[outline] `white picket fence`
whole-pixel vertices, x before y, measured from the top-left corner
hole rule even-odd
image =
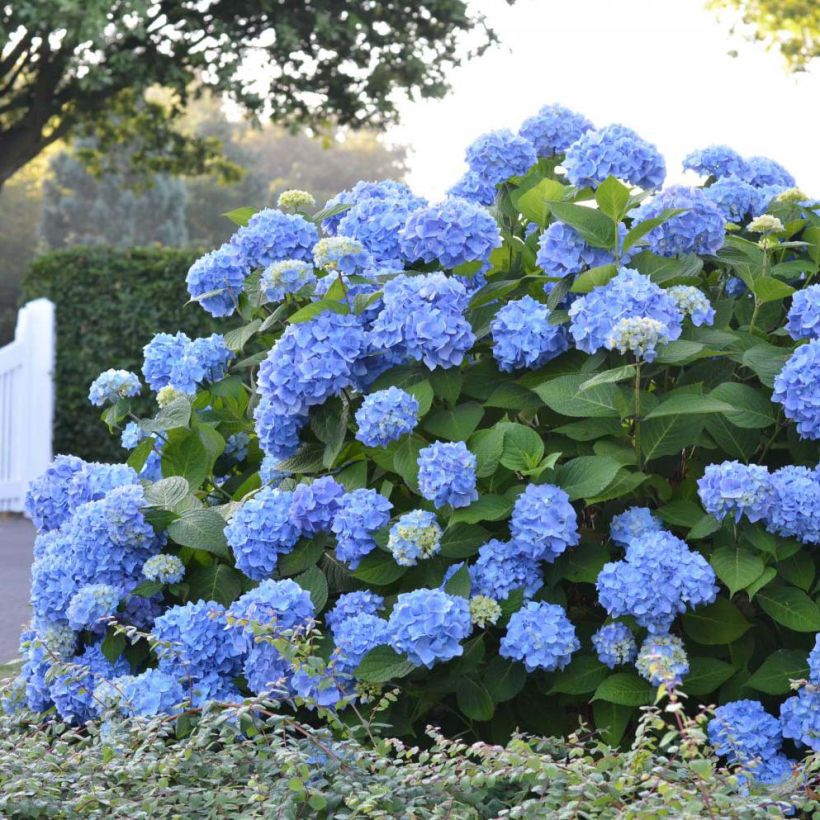
[[[25,493],[29,481],[44,470],[52,460],[52,429],[54,409],[54,368],[56,337],[54,303],[42,298],[28,303],[19,311],[14,341],[0,349],[0,511],[22,512]]]

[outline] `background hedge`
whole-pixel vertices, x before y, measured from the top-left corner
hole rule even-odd
[[[57,305],[57,387],[54,447],[55,453],[71,453],[90,460],[122,460],[124,453],[117,438],[109,435],[100,419],[100,411],[89,404],[87,397],[89,384],[103,370],[113,367],[140,372],[143,347],[156,332],[182,330],[192,336],[208,334],[214,331],[214,321],[195,304],[186,305],[188,298],[185,283],[186,270],[201,252],[193,249],[139,248],[125,249],[103,246],[73,248],[44,255],[35,260],[23,283],[23,301],[46,296]],[[226,329],[223,321],[219,330]]]

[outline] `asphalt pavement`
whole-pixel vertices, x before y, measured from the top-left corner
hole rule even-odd
[[[17,657],[18,651],[18,641],[22,626],[30,620],[29,592],[30,571],[35,533],[34,527],[29,520],[21,516],[0,514],[0,665]]]

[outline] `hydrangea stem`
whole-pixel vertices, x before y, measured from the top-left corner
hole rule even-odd
[[[640,400],[641,372],[641,364],[640,359],[636,359],[636,364],[634,388],[634,414],[633,443],[636,454],[638,466],[640,467],[641,461],[640,420],[641,405]]]

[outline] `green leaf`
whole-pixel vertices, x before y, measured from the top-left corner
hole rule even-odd
[[[713,440],[719,444],[721,450],[731,457],[747,462],[751,459],[760,441],[760,433],[753,429],[748,429],[735,426],[729,422],[726,416],[716,414],[706,417],[704,427]]]
[[[785,695],[791,692],[790,680],[805,680],[809,673],[806,651],[787,649],[780,649],[769,655],[748,680],[745,681],[744,686],[775,696]]]
[[[192,488],[198,488],[209,474],[213,461],[208,451],[196,431],[180,431],[182,435],[173,437],[169,436],[167,443],[163,446],[161,457],[161,466],[163,475],[184,477]]]
[[[577,275],[573,281],[569,290],[573,293],[585,294],[591,292],[594,288],[604,286],[613,278],[617,275],[618,269],[614,264],[606,264],[591,268]]]
[[[250,220],[258,210],[248,206],[243,206],[221,214],[240,227],[247,225]]]
[[[424,429],[433,436],[451,441],[465,441],[477,428],[484,414],[484,409],[479,403],[469,402],[450,408],[441,408],[428,415],[424,424]]]
[[[506,496],[488,494],[482,496],[471,505],[455,510],[451,519],[451,523],[463,522],[473,524],[483,521],[498,521],[508,517],[512,509],[513,501]]]
[[[578,422],[574,422],[554,428],[553,432],[567,437],[576,441],[589,441],[603,437],[622,434],[624,430],[621,420],[616,418],[591,418]]]
[[[470,677],[465,677],[460,680],[456,693],[456,699],[460,710],[470,719],[478,721],[489,721],[493,716],[495,707],[491,696],[482,682]]]
[[[633,472],[626,469],[621,469],[618,473],[613,481],[600,493],[587,499],[588,504],[596,504],[630,495],[649,477],[645,473]]]
[[[365,655],[354,673],[355,677],[368,683],[386,683],[392,680],[405,677],[416,668],[414,664],[388,646],[377,646]]]
[[[670,342],[660,348],[655,363],[664,364],[681,365],[699,357],[704,350],[704,345],[693,341],[679,339]]]
[[[279,573],[283,578],[299,574],[307,570],[318,562],[325,550],[331,543],[330,537],[324,533],[319,533],[310,540],[302,541],[290,552],[279,556],[277,567]]]
[[[768,584],[777,577],[777,572],[775,568],[771,567],[767,567],[758,579],[757,579],[745,589],[751,602],[754,599],[757,593]]]
[[[731,405],[732,409],[722,413],[731,423],[740,428],[759,429],[767,427],[775,423],[775,418],[772,405],[768,398],[750,386],[734,382],[720,384],[709,393],[711,397]]]
[[[526,683],[527,674],[525,669],[521,663],[504,659],[499,656],[495,656],[485,670],[482,676],[483,681],[494,703],[500,703],[510,700],[520,693]]]
[[[309,592],[315,611],[320,614],[327,602],[329,592],[328,587],[327,579],[323,571],[318,566],[312,566],[307,570],[294,578],[297,584]]]
[[[773,620],[789,629],[799,632],[820,632],[820,607],[803,591],[793,586],[778,585],[769,585],[757,593],[757,601],[760,606]]]
[[[346,314],[350,312],[349,306],[344,302],[329,300],[325,299],[316,302],[312,302],[299,309],[288,318],[288,322],[292,324],[305,322],[314,318],[324,311],[330,311],[339,314]]]
[[[623,466],[616,460],[607,456],[581,456],[561,465],[556,471],[556,483],[566,491],[571,500],[596,496],[604,490],[615,478]]]
[[[542,227],[546,225],[552,203],[562,199],[566,188],[555,180],[544,178],[531,188],[520,193],[514,192],[512,196],[513,204],[524,217]]]
[[[596,691],[600,684],[610,675],[610,670],[594,656],[590,655],[577,654],[573,657],[569,666],[555,675],[551,693],[562,693],[574,695],[580,695]]]
[[[585,541],[578,546],[570,549],[559,559],[563,568],[563,577],[574,583],[595,583],[602,568],[612,558],[608,549],[595,541]]]
[[[191,418],[191,401],[187,398],[181,397],[173,400],[159,411],[154,419],[140,421],[140,428],[147,433],[158,432],[179,428],[184,428],[188,426]]]
[[[325,445],[312,443],[304,443],[297,451],[295,455],[280,462],[277,466],[281,471],[291,473],[311,474],[325,471],[324,460]]]
[[[550,205],[550,209],[555,217],[573,228],[591,247],[613,250],[617,234],[615,225],[612,220],[600,211],[571,203],[555,202]]]
[[[406,387],[403,389],[411,395],[415,397],[419,404],[418,417],[422,418],[428,413],[431,407],[434,396],[432,387],[428,379]]]
[[[690,669],[683,682],[682,689],[686,694],[700,696],[709,694],[715,691],[738,671],[733,665],[714,658],[696,656],[689,659]]]
[[[627,365],[621,367],[601,372],[582,383],[579,388],[581,392],[585,391],[600,384],[614,383],[634,378],[636,370],[634,365]]]
[[[241,352],[245,345],[256,333],[261,328],[262,322],[260,319],[254,319],[253,321],[239,328],[232,329],[224,334],[225,343],[229,349],[237,353]]]
[[[690,500],[681,499],[672,501],[656,510],[657,515],[667,524],[674,526],[690,528],[694,526],[703,516],[703,510],[701,506],[695,502]]]
[[[630,190],[613,176],[609,176],[598,187],[595,194],[595,199],[600,211],[612,219],[614,223],[619,223],[626,213],[630,197]]]
[[[641,449],[643,457],[646,461],[669,455],[677,455],[696,441],[704,425],[704,419],[696,415],[670,416],[641,422]]]
[[[180,476],[166,478],[145,486],[144,495],[147,505],[171,509],[188,495],[190,488],[187,480]]]
[[[503,449],[500,462],[503,466],[514,471],[521,472],[537,467],[544,454],[544,444],[540,436],[534,429],[518,423],[510,423],[503,426]]]
[[[138,473],[141,471],[152,451],[156,442],[154,438],[149,436],[141,441],[128,456],[126,463]]]
[[[241,572],[224,564],[215,564],[208,566],[194,566],[186,574],[185,579],[189,586],[190,600],[196,600],[214,601],[224,606],[228,606],[242,594],[244,578]]]
[[[779,562],[777,567],[779,576],[791,584],[807,592],[811,589],[815,576],[815,564],[814,559],[804,548]]]
[[[620,409],[624,404],[619,398],[618,388],[613,384],[605,384],[582,391],[580,386],[589,379],[585,374],[574,374],[572,375],[560,376],[535,387],[534,390],[546,405],[559,414],[572,417],[621,417]]]
[[[631,673],[615,673],[608,677],[599,684],[592,699],[593,701],[602,700],[618,705],[634,707],[648,705],[652,702],[652,689],[647,681]]]
[[[478,430],[471,436],[467,442],[468,449],[476,456],[477,463],[476,472],[477,477],[481,478],[493,475],[498,467],[504,447],[504,432],[496,426],[488,429]]]
[[[353,574],[354,577],[368,584],[379,586],[385,586],[391,584],[405,573],[407,568],[397,564],[390,553],[380,550],[375,550],[364,557]]]
[[[217,512],[207,509],[194,509],[183,512],[180,517],[171,523],[168,527],[168,534],[177,544],[203,550],[223,558],[230,558],[230,553],[224,532],[225,521]]]
[[[156,581],[144,581],[132,589],[130,594],[142,597],[149,598],[161,591],[164,587],[163,583]]]
[[[483,528],[475,524],[455,523],[447,528],[442,535],[440,554],[445,558],[462,559],[471,557],[477,553],[479,547],[483,545],[490,537],[489,533]]]
[[[471,588],[471,581],[468,567],[465,565],[458,569],[454,574],[447,582],[443,590],[451,595],[463,598],[469,599]]]
[[[694,610],[683,615],[682,620],[684,630],[688,636],[698,643],[705,645],[713,645],[730,644],[742,636],[749,629],[751,625],[735,606],[727,599],[719,596],[714,603],[704,606],[699,606]]]
[[[631,228],[627,233],[622,246],[622,252],[626,252],[631,248],[652,230],[684,211],[686,209],[664,209],[658,216],[638,223]]]
[[[676,391],[663,400],[644,417],[644,421],[672,416],[693,415],[701,415],[713,413],[730,413],[734,408],[726,402],[710,396],[705,396],[690,392]]]
[[[112,664],[121,656],[127,645],[127,639],[125,635],[109,632],[100,644],[100,649],[104,657]]]
[[[741,360],[743,365],[753,370],[764,385],[772,387],[776,376],[780,372],[792,352],[788,349],[777,347],[768,343],[761,343],[746,350],[743,354]]]
[[[530,390],[516,383],[509,382],[498,385],[484,402],[484,406],[490,408],[497,408],[514,410],[518,412],[538,409],[542,404],[538,396]]]
[[[757,298],[757,301],[762,304],[775,301],[780,301],[793,294],[796,290],[784,282],[778,279],[771,277],[763,277],[755,280],[752,284],[752,291]]]
[[[595,724],[604,741],[611,746],[618,746],[636,710],[631,707],[620,706],[606,701],[601,700],[593,702],[593,716]]]
[[[435,395],[440,397],[450,405],[454,405],[460,395],[463,384],[463,377],[461,372],[453,367],[448,369],[437,369],[429,373],[428,377],[433,387]]]
[[[426,446],[426,442],[418,436],[406,436],[399,441],[393,455],[393,467],[395,472],[402,477],[410,487],[415,488],[418,480],[418,457],[421,450]]]
[[[759,555],[747,550],[727,546],[717,549],[711,556],[710,563],[718,577],[727,587],[731,598],[740,590],[746,587],[760,577],[765,567],[763,560]]]

